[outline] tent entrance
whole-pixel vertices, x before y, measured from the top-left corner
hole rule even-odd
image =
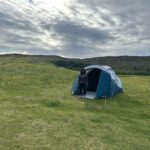
[[[88,83],[87,92],[85,97],[89,99],[92,99],[96,97],[97,86],[98,86],[99,81],[101,73],[101,70],[96,68],[92,70],[87,73],[88,79]]]
[[[101,73],[101,70],[96,68],[96,69],[91,70],[87,75],[88,75],[88,82],[87,93],[90,92],[91,93],[92,91],[92,96],[94,91],[96,95],[96,92],[99,81]]]

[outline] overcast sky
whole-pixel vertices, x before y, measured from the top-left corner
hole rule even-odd
[[[133,55],[143,56],[150,55],[150,0],[0,0],[0,54],[14,53],[40,55],[58,55],[66,57],[76,57],[80,58],[104,56]]]

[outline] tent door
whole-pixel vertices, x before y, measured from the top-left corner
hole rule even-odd
[[[95,68],[97,69],[94,69],[88,73],[88,84],[87,91],[94,92],[98,91],[97,90],[97,87],[99,82],[101,71],[102,70]]]

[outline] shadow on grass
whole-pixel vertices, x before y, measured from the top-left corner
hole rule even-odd
[[[95,123],[102,123],[103,122],[103,118],[99,117],[94,117],[96,118],[92,118],[91,121]]]
[[[46,106],[51,108],[56,107],[57,107],[61,106],[61,102],[59,101],[50,101],[46,103]]]

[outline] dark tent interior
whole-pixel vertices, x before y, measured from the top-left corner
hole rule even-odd
[[[96,68],[97,69],[94,69],[88,73],[88,84],[87,91],[89,91],[96,92],[99,80],[101,72],[101,70]]]

